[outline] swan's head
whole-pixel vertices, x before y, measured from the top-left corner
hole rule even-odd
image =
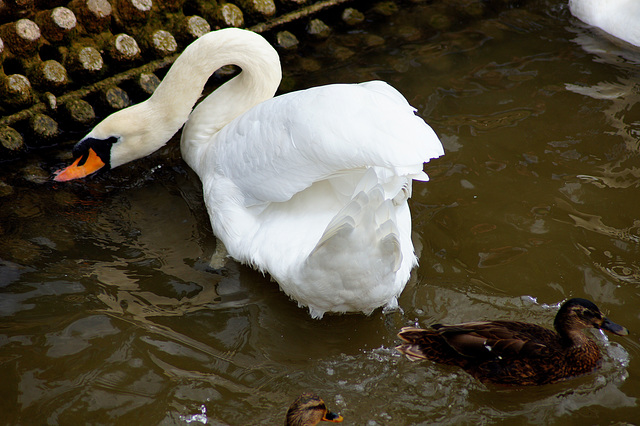
[[[72,165],[56,173],[55,181],[66,181],[84,177],[99,170],[107,170],[148,155],[163,146],[187,121],[210,75],[222,66],[232,63],[241,67],[242,73],[229,81],[215,91],[216,96],[210,96],[195,110],[210,134],[250,108],[274,96],[281,78],[281,69],[277,52],[262,36],[247,30],[229,28],[207,33],[189,45],[171,67],[151,97],[145,101],[112,114],[101,122],[75,146],[73,152],[75,160]]]
[[[54,180],[61,182],[85,177],[100,170],[108,170],[137,159],[147,156],[156,150],[169,140],[175,131],[164,129],[162,124],[152,125],[147,124],[153,119],[147,112],[149,108],[144,102],[113,113],[93,128],[91,132],[78,142],[73,149],[74,162],[69,166],[55,173]]]
[[[288,410],[286,417],[285,425],[292,426],[314,426],[323,421],[339,423],[343,421],[343,417],[328,410],[323,400],[317,395],[310,393],[304,393],[297,398]]]

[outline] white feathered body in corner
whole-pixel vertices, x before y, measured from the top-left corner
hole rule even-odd
[[[597,27],[621,40],[636,46],[640,47],[640,0],[569,0],[569,7],[572,14],[582,21],[592,26]]]

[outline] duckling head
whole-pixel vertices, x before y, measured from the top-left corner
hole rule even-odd
[[[629,333],[626,328],[611,321],[603,315],[599,308],[592,302],[588,300],[579,298],[574,298],[567,301],[562,305],[555,318],[554,325],[559,334],[570,339],[575,344],[580,345],[583,340],[581,330],[588,328],[593,328],[605,330],[618,335],[626,335]]]
[[[310,393],[302,393],[293,403],[287,412],[285,426],[314,426],[323,421],[338,423],[343,421],[343,417],[328,410],[323,400],[317,395]]]

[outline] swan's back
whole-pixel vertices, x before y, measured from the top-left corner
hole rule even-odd
[[[401,176],[422,173],[422,163],[443,154],[442,146],[431,128],[420,118],[414,114],[414,110],[399,92],[384,82],[374,81],[368,83],[321,86],[276,97],[256,106],[232,122],[220,131],[211,150],[220,173],[237,183],[245,196],[245,205],[267,202],[283,202],[317,181],[347,170],[375,166],[387,168]]]

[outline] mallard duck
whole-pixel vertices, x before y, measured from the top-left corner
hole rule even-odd
[[[636,0],[569,0],[569,7],[572,14],[579,19],[587,24],[598,27],[604,31],[618,38],[636,46],[640,46],[640,1]]]
[[[404,327],[398,335],[404,342],[396,348],[411,360],[427,359],[444,364],[459,366],[482,382],[511,385],[538,385],[551,383],[590,372],[601,364],[601,353],[596,343],[583,334],[583,329],[592,328],[606,330],[618,335],[628,335],[627,329],[608,320],[594,303],[586,299],[574,298],[565,302],[560,308],[555,318],[554,325],[556,332],[538,325],[513,321],[493,321],[471,322],[453,325],[435,324],[428,330],[411,327]]]
[[[343,421],[343,417],[328,410],[323,400],[319,396],[312,393],[302,393],[293,403],[288,410],[286,415],[285,426],[314,426],[323,421],[339,423]]]
[[[91,130],[73,149],[75,162],[55,175],[56,182],[80,178],[99,170],[111,169],[148,155],[160,148],[185,124],[180,142],[183,158],[200,177],[213,231],[232,258],[270,274],[285,293],[307,308],[313,318],[321,318],[325,312],[371,312],[382,305],[393,309],[417,262],[411,238],[411,217],[407,200],[411,196],[413,180],[428,180],[422,164],[445,153],[437,136],[397,90],[382,81],[321,86],[273,97],[282,78],[278,53],[262,36],[247,30],[228,28],[203,35],[184,50],[149,100],[111,114]],[[236,64],[243,70],[193,108],[211,74],[223,65]]]

